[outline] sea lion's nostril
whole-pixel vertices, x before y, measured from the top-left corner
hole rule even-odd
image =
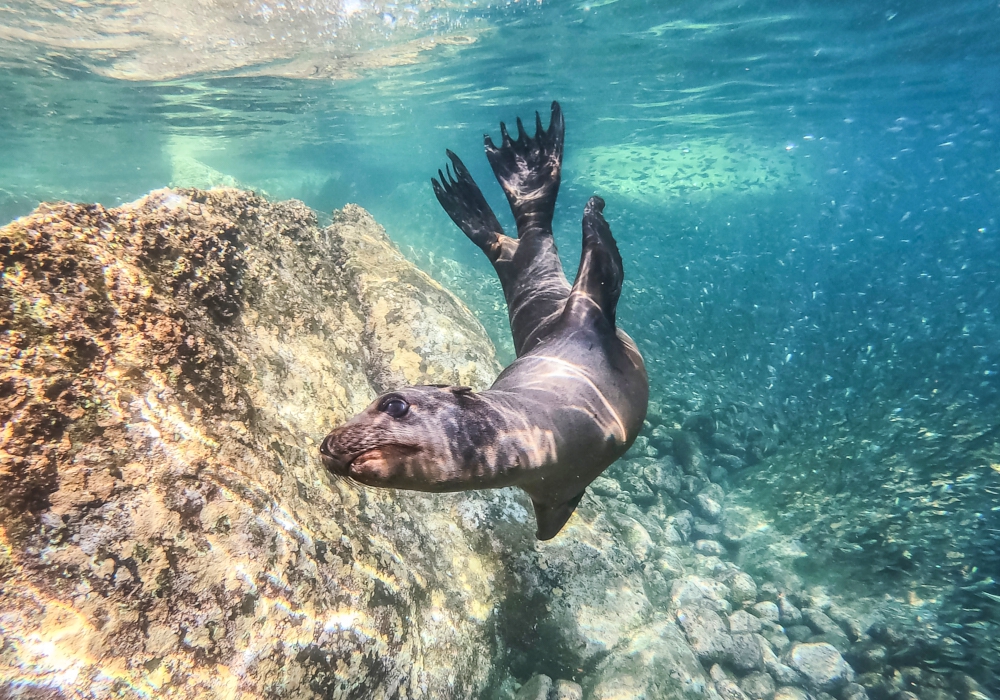
[[[321,460],[325,469],[333,474],[340,475],[346,475],[350,459],[341,451],[337,449],[337,447],[334,433],[330,433],[322,442],[319,449]]]
[[[327,470],[336,474],[340,474],[344,472],[347,462],[343,455],[339,455],[333,447],[333,434],[326,437],[321,444],[319,449],[322,463]]]
[[[320,447],[320,451],[321,455],[328,457],[334,457],[330,449],[329,444],[332,436],[328,435],[322,442]]]

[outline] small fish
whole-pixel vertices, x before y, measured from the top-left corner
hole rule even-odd
[[[987,587],[996,584],[995,580],[991,577],[988,577],[982,580],[961,588],[961,590],[966,591],[972,591]]]

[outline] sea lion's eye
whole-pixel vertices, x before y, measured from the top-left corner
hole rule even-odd
[[[389,397],[381,402],[378,408],[379,411],[385,413],[394,418],[401,418],[407,414],[410,406],[405,400],[399,397]]]

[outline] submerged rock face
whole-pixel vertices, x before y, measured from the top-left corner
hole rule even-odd
[[[329,428],[357,412],[387,387],[407,383],[455,383],[485,389],[500,368],[480,324],[459,301],[403,259],[368,213],[348,206],[322,231],[308,208],[293,202],[274,204],[240,190],[162,190],[118,209],[68,204],[47,205],[0,230],[0,414],[3,430],[0,456],[0,696],[16,687],[44,686],[63,697],[103,697],[134,693],[180,697],[479,697],[497,653],[490,612],[504,585],[500,556],[483,555],[477,523],[527,520],[527,514],[508,492],[439,496],[368,490],[329,479],[316,459],[316,445]]]

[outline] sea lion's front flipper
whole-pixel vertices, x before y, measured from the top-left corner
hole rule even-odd
[[[580,264],[567,307],[567,313],[583,314],[596,306],[611,325],[615,325],[616,309],[624,278],[622,259],[608,224],[602,214],[605,204],[604,200],[596,196],[588,200],[583,219],[583,240]]]
[[[467,169],[457,155],[448,149],[447,154],[454,169],[454,177],[450,169],[446,168],[447,175],[439,169],[440,182],[432,177],[432,185],[437,199],[456,225],[481,249],[494,264],[502,258],[510,259],[517,244],[516,240],[505,235],[501,226],[478,186]]]
[[[488,134],[484,137],[486,154],[495,174],[505,193],[515,218],[519,237],[523,237],[530,230],[551,235],[551,224],[560,181],[564,136],[564,121],[559,104],[553,101],[550,124],[547,131],[543,129],[540,117],[536,111],[536,132],[533,138],[528,136],[520,119],[517,119],[518,139],[511,139],[505,124],[501,123],[502,142],[498,148]]]
[[[540,540],[548,540],[554,537],[562,528],[571,516],[584,496],[583,490],[578,495],[567,501],[556,505],[543,504],[532,498],[537,524],[536,538]]]

